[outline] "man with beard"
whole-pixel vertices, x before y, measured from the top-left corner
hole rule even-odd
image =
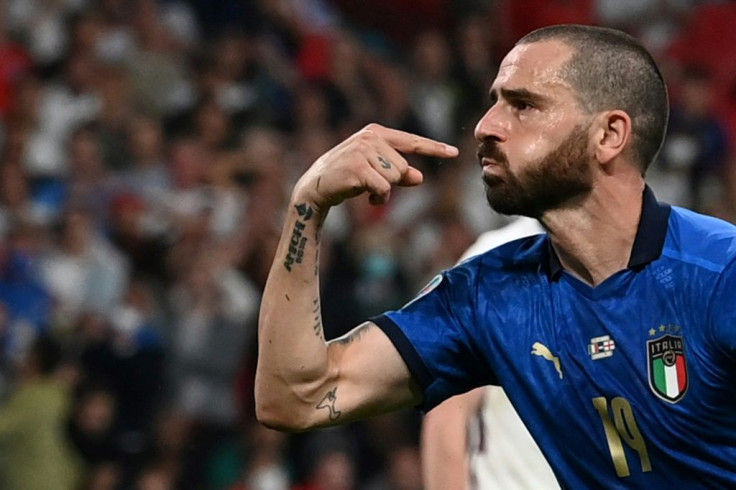
[[[502,386],[564,488],[679,488],[736,486],[736,311],[731,300],[736,289],[736,228],[726,223],[658,202],[645,184],[644,174],[663,142],[668,110],[665,82],[650,55],[632,38],[615,30],[585,26],[554,26],[535,31],[521,39],[504,59],[490,89],[492,104],[477,125],[478,155],[491,206],[499,212],[539,218],[547,233],[505,244],[439,274],[410,304],[364,323],[342,338],[326,343],[321,328],[318,266],[319,231],[329,208],[366,192],[374,204],[385,203],[393,186],[421,184],[421,173],[408,165],[400,153],[418,153],[443,158],[455,157],[457,150],[441,143],[371,124],[319,158],[294,187],[282,237],[263,297],[259,328],[259,363],[256,378],[256,411],[261,422],[287,431],[335,425],[414,404],[426,411],[451,396],[489,383]]]

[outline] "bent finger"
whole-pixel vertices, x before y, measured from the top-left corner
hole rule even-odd
[[[389,200],[391,189],[391,183],[385,176],[374,169],[370,168],[362,176],[364,188],[369,195],[370,204],[385,204]]]
[[[378,155],[375,161],[371,161],[372,165],[382,174],[389,173],[394,176],[394,167],[398,173],[398,179],[390,179],[391,183],[403,186],[415,186],[423,183],[423,175],[418,169],[411,167],[406,159],[397,151],[381,138],[377,146]]]

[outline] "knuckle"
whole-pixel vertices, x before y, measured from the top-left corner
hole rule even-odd
[[[378,183],[377,188],[377,189],[380,193],[384,194],[389,192],[391,188],[391,186],[390,182],[386,180],[383,180]]]
[[[371,152],[373,147],[372,142],[372,136],[365,136],[357,140],[356,145],[356,150],[366,155]]]
[[[421,145],[422,143],[421,138],[417,135],[412,135],[411,138],[411,145],[412,151],[416,151],[420,149],[421,149]]]
[[[382,126],[376,123],[368,123],[363,129],[364,132],[370,133],[374,133],[379,132],[382,128]]]

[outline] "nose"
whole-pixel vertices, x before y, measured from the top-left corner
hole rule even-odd
[[[477,123],[474,130],[474,138],[480,142],[490,139],[500,142],[505,142],[508,138],[508,127],[504,122],[502,117],[500,104],[493,104],[486,112]]]

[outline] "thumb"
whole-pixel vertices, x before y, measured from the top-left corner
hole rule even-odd
[[[406,172],[402,177],[402,178],[397,185],[404,186],[415,186],[420,185],[423,181],[423,174],[417,169],[413,167],[409,166]]]

